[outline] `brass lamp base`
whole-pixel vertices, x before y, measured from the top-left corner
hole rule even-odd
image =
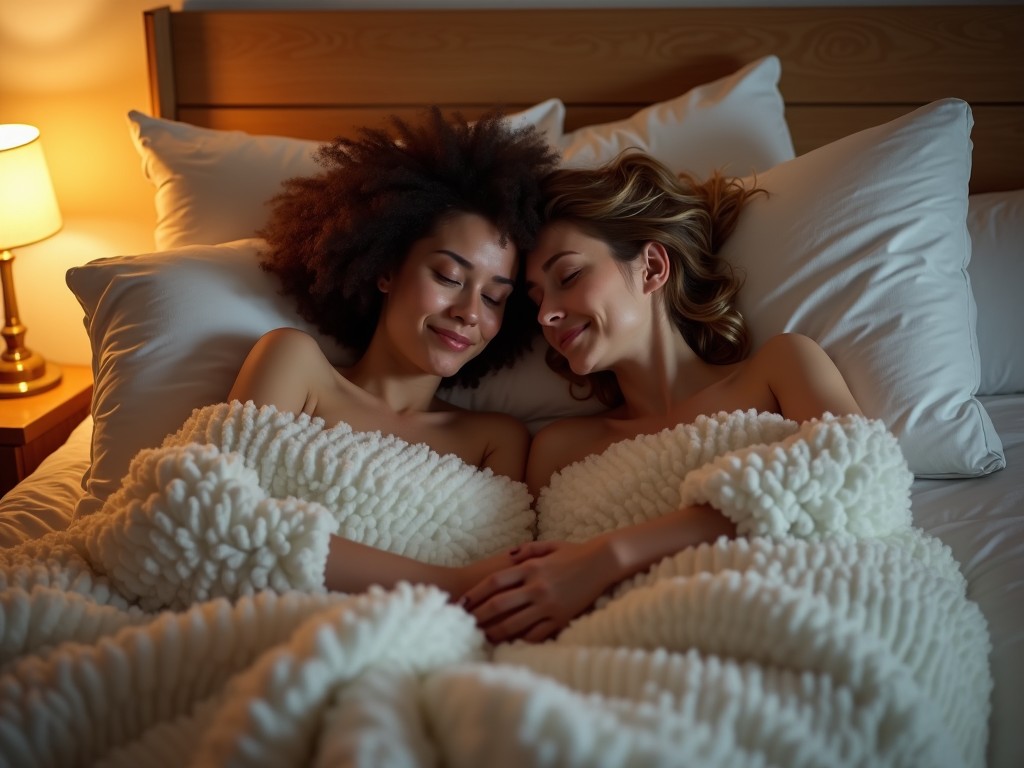
[[[30,352],[26,357],[15,361],[0,359],[0,398],[10,398],[36,394],[55,387],[61,381],[62,373],[58,366],[49,364],[38,355]]]
[[[27,328],[20,322],[14,286],[12,265],[15,257],[12,251],[5,249],[0,254],[0,285],[2,289],[5,314],[5,323],[0,332],[7,349],[0,356],[0,398],[9,398],[36,394],[56,386],[61,381],[61,370],[56,366],[48,365],[43,357],[29,350],[24,343]]]

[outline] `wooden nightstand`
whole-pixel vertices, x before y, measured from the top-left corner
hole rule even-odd
[[[35,395],[0,399],[0,497],[39,466],[41,461],[64,442],[75,427],[89,414],[93,387],[92,372],[90,366],[60,365],[63,375],[61,382],[54,388]]]

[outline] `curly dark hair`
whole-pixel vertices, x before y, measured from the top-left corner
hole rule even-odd
[[[447,215],[472,212],[485,218],[500,232],[503,245],[511,240],[520,258],[517,288],[508,299],[501,329],[484,351],[441,384],[475,386],[484,374],[513,363],[536,335],[535,311],[521,288],[525,256],[535,243],[542,217],[541,179],[556,166],[558,158],[533,126],[515,128],[496,110],[471,123],[458,114],[446,119],[435,106],[418,121],[389,117],[390,130],[363,128],[356,139],[338,137],[319,149],[317,160],[326,170],[314,176],[286,180],[283,191],[271,200],[272,212],[268,223],[259,233],[269,244],[260,265],[280,278],[284,292],[296,298],[299,313],[322,331],[360,354],[366,350],[377,326],[383,303],[377,280],[398,270],[415,242],[429,235]]]

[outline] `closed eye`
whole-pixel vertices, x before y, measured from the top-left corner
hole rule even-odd
[[[436,280],[440,283],[444,285],[453,286],[459,286],[462,284],[457,280],[447,276],[440,272],[434,271],[434,275]]]
[[[570,285],[579,275],[582,270],[578,269],[573,271],[562,277],[559,284],[563,287]]]

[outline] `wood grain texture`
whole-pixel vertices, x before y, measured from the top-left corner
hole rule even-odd
[[[783,61],[782,93],[793,103],[915,103],[952,95],[978,102],[1024,102],[1024,59],[1018,51],[1024,36],[1024,8],[1017,6],[915,6],[888,8],[561,10],[222,12],[186,12],[172,15],[178,98],[182,104],[347,104],[492,103],[494,98],[528,104],[556,94],[568,103],[638,103],[661,99],[734,71],[739,65],[773,52]]]
[[[934,100],[954,95],[971,103],[976,116],[973,191],[1024,188],[1024,56],[1018,51],[1024,36],[1024,5],[883,7],[480,10],[416,11],[192,11],[169,13],[171,77],[154,76],[163,115],[211,127],[321,139],[352,133],[358,125],[379,124],[387,113],[408,115],[424,104],[438,104],[474,117],[493,105],[512,111],[556,95],[568,105],[566,129],[623,118],[648,104],[678,96],[693,87],[727,75],[758,57],[775,53],[782,62],[781,90],[796,148],[802,153],[867,126],[875,125]],[[150,54],[151,66],[167,70],[165,58]]]

